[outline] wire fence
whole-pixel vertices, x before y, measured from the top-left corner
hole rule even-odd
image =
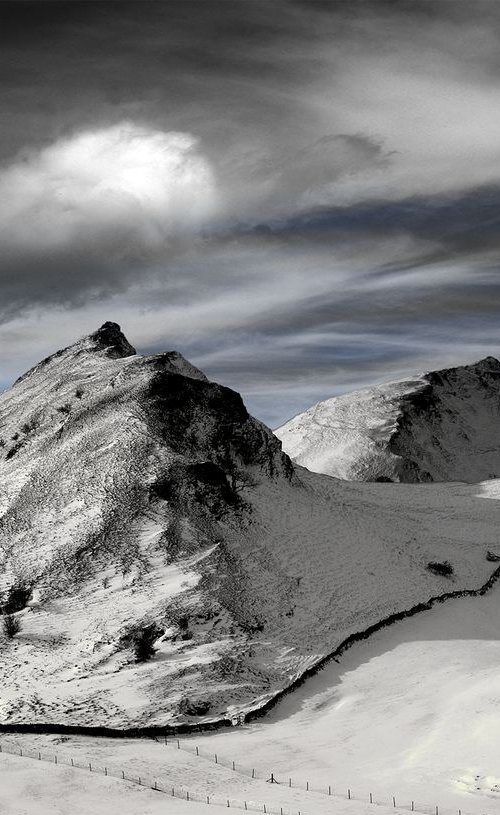
[[[155,738],[167,746],[187,752],[253,779],[265,780],[269,783],[278,784],[284,787],[303,790],[331,797],[339,798],[372,804],[376,806],[390,807],[417,813],[421,815],[473,815],[460,808],[442,807],[437,804],[432,805],[418,800],[404,799],[397,795],[383,796],[370,792],[363,794],[355,793],[352,788],[338,785],[327,785],[319,786],[306,781],[294,779],[290,776],[275,776],[274,772],[264,772],[255,768],[250,768],[214,752],[210,752],[188,742],[182,742],[178,739],[165,737],[164,739]],[[497,793],[500,802],[500,788],[490,790]],[[481,815],[487,815],[483,809]]]
[[[121,770],[91,761],[85,762],[56,753],[30,749],[0,743],[0,754],[4,753],[59,765],[69,766],[86,772],[116,779],[143,787],[165,795],[186,801],[199,802],[209,805],[214,805],[272,815],[306,815],[299,810],[287,808],[276,803],[272,804],[262,803],[251,800],[240,800],[224,796],[210,795],[182,787],[171,785],[166,781],[146,776],[132,775],[129,771]]]
[[[172,784],[165,780],[145,775],[136,775],[127,770],[120,769],[93,761],[77,759],[58,753],[26,748],[0,742],[0,754],[4,753],[16,756],[67,766],[90,773],[112,778],[137,785],[165,795],[183,800],[272,815],[306,815],[298,809],[291,809],[278,803],[263,803],[252,800],[242,800],[188,789],[186,785],[182,786]],[[255,768],[249,768],[214,752],[203,750],[199,746],[166,737],[154,739],[165,745],[194,755],[249,778],[261,780],[284,787],[323,795],[333,798],[339,798],[418,813],[418,815],[471,815],[462,809],[425,804],[420,801],[402,799],[394,795],[381,797],[370,792],[363,795],[354,792],[352,788],[329,785],[318,786],[307,781],[298,781],[290,777],[276,777],[274,772],[265,773]],[[500,789],[497,795],[500,802]],[[482,815],[487,814],[482,809]]]

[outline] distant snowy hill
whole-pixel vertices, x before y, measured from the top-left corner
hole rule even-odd
[[[406,380],[344,395],[321,402],[294,418],[275,431],[285,450],[293,460],[313,471],[348,480],[369,481],[389,479],[404,482],[447,481],[464,481],[472,483],[500,476],[500,362],[492,357],[488,357],[475,364],[428,373],[418,378]]]
[[[176,352],[139,357],[115,323],[105,323],[99,330],[36,365],[0,397],[0,588],[23,627],[12,640],[0,633],[0,721],[104,725],[116,727],[202,721],[246,710],[267,698],[336,646],[346,635],[439,592],[480,585],[493,570],[484,554],[498,548],[499,502],[478,497],[479,488],[454,485],[420,487],[342,483],[293,466],[270,430],[248,414],[238,393],[214,383]],[[447,559],[454,565],[451,578],[430,573],[427,562]],[[151,659],[137,663],[137,643],[150,648]],[[425,382],[413,388],[425,394]]]

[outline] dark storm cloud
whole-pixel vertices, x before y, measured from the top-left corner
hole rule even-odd
[[[496,2],[353,0],[333,3],[310,0],[175,0],[171,2],[13,2],[0,4],[0,262],[1,310],[0,340],[17,349],[4,380],[41,355],[41,335],[47,336],[46,353],[95,327],[94,320],[119,319],[135,345],[148,349],[174,345],[246,395],[275,424],[309,400],[420,366],[427,367],[494,350],[500,335],[493,318],[498,306],[500,187],[500,8]]]

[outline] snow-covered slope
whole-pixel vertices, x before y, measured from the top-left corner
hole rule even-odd
[[[500,363],[491,356],[475,364],[433,372],[419,377],[348,394],[321,402],[287,422],[274,433],[282,440],[284,450],[298,463],[313,471],[348,480],[388,480],[411,482],[434,481],[465,481],[473,483],[500,475]]]
[[[293,467],[270,430],[248,415],[239,394],[210,381],[177,353],[138,357],[115,323],[106,323],[100,330],[37,365],[0,397],[0,577],[2,590],[23,628],[13,640],[2,639],[0,654],[0,722],[53,722],[117,727],[203,721],[246,710],[273,693],[338,644],[345,635],[440,592],[480,585],[493,570],[485,551],[497,549],[498,502],[476,497],[476,490],[460,485],[412,487],[371,484],[346,484]],[[447,559],[454,565],[452,577],[439,577],[427,569],[428,561]],[[136,663],[136,642],[151,643],[157,651],[151,659]]]

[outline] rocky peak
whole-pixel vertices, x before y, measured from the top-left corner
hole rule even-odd
[[[104,352],[109,359],[120,359],[136,355],[136,350],[128,341],[117,323],[106,321],[98,330],[67,347],[59,350],[45,358],[18,378],[14,384],[16,385],[39,373],[43,372],[56,361],[72,359],[86,353]]]
[[[90,335],[89,339],[93,341],[98,348],[106,351],[108,356],[112,358],[121,358],[135,355],[137,350],[130,344],[117,323],[106,321],[97,331]]]

